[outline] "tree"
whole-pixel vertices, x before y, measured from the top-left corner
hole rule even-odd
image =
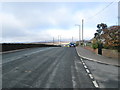
[[[107,25],[103,23],[100,24],[98,24],[97,27],[99,29],[95,30],[98,32],[96,33],[95,34],[95,38],[99,40],[101,40],[101,35],[103,32],[102,33],[103,29],[107,29]]]
[[[120,37],[119,39],[120,35],[120,26],[115,26],[107,27],[107,25],[103,23],[97,25],[98,30],[96,30],[96,34],[95,32],[94,37],[97,41],[99,45],[98,46],[101,44],[104,44],[102,45],[106,48],[111,48],[118,49],[120,52],[119,47],[120,49],[120,39],[119,41]],[[99,50],[99,47],[98,48]]]
[[[104,44],[104,46],[105,46],[109,48],[114,48],[118,49],[120,46],[120,39],[119,41],[120,33],[120,26],[112,26],[106,29],[103,29],[103,32],[101,36],[103,40]]]
[[[97,49],[98,47],[98,43],[96,39],[94,37],[92,40],[92,47],[93,49]]]
[[[107,25],[103,23],[99,24],[97,26],[98,30],[97,28],[95,35],[94,33],[94,38],[96,38],[98,46],[98,54],[101,54],[102,56],[102,37],[101,36],[103,32],[103,29],[107,29]]]

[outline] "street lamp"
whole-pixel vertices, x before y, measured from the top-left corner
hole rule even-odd
[[[75,24],[75,26],[79,26],[79,46],[80,44],[80,25],[79,24]]]

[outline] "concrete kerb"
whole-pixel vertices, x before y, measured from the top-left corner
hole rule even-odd
[[[77,53],[79,57],[92,61],[103,64],[116,66],[119,67],[120,67],[120,65],[116,65],[109,63],[99,61],[95,59],[88,58],[83,56],[78,53],[77,48],[76,49]]]

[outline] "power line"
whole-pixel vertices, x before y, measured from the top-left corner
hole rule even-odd
[[[91,19],[98,15],[98,14],[102,12],[111,5],[116,1],[112,1],[114,2],[111,2],[106,6],[94,15],[86,19],[86,20]]]

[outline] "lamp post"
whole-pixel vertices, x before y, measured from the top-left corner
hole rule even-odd
[[[82,41],[84,44],[83,35],[83,28],[84,20],[82,18]]]
[[[80,25],[79,24],[75,24],[75,26],[79,26],[79,46],[80,44]]]

